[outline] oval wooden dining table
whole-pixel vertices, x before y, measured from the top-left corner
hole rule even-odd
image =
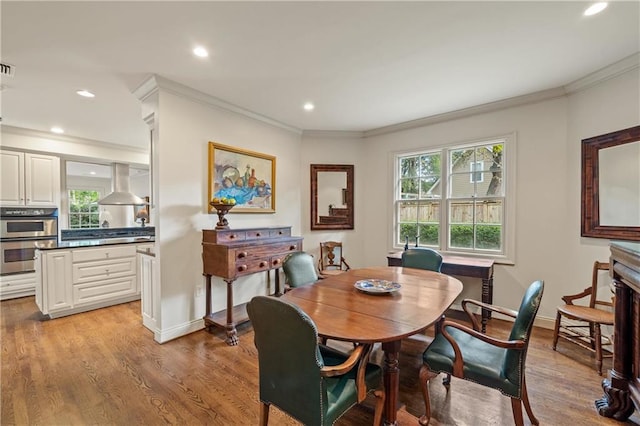
[[[398,267],[371,267],[359,269],[352,269],[341,274],[325,278],[312,285],[292,289],[283,295],[283,299],[295,304],[310,316],[315,323],[320,336],[335,340],[366,343],[381,343],[384,354],[384,384],[386,395],[384,415],[386,425],[397,425],[397,418],[399,383],[399,366],[398,359],[402,339],[422,331],[438,321],[462,291],[463,285],[458,279],[436,272],[418,269]],[[380,294],[372,294],[356,289],[355,284],[358,280],[381,279],[398,283],[401,287],[396,291]]]

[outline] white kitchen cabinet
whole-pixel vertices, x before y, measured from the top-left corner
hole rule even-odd
[[[136,300],[140,298],[140,291],[138,287],[137,270],[136,244],[116,244],[112,245],[81,248],[40,250],[36,260],[36,302],[42,313],[54,318]]]
[[[29,273],[13,274],[0,276],[0,300],[6,300],[20,297],[33,296],[35,292],[36,275],[33,271]]]
[[[155,289],[156,283],[155,276],[156,258],[152,248],[146,246],[144,250],[138,250],[138,271],[137,271],[139,287],[141,291],[141,299],[142,321],[144,326],[154,332],[158,332],[157,320],[158,322],[159,292]]]
[[[52,156],[3,150],[0,154],[0,204],[4,206],[37,206],[58,207],[60,198],[60,158]]]

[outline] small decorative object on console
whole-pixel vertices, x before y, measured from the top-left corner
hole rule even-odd
[[[209,204],[215,209],[218,216],[218,221],[215,229],[229,229],[228,220],[224,217],[236,204],[236,200],[232,198],[213,198]]]

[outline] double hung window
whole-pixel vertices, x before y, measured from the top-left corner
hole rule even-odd
[[[506,174],[508,155],[512,155],[515,144],[510,137],[506,137],[472,143],[396,155],[396,177],[394,246],[422,246],[435,248],[443,251],[480,254],[488,256],[504,257],[508,255],[507,218],[513,216],[513,204],[507,197],[508,177],[513,174]]]

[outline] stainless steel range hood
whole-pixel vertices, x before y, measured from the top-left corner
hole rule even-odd
[[[130,192],[129,164],[114,163],[112,171],[113,187],[113,192],[105,197],[98,201],[98,205],[147,205],[146,201]]]

